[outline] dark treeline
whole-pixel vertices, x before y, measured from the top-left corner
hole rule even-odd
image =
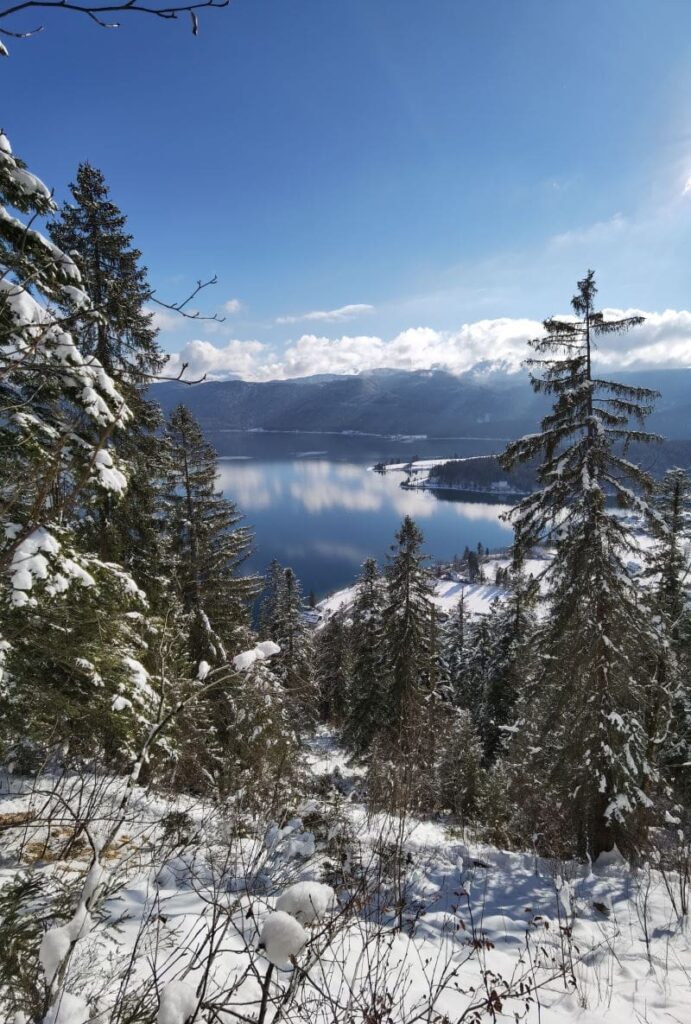
[[[538,464],[531,461],[508,468],[503,465],[500,456],[470,457],[462,460],[446,462],[431,468],[428,481],[434,486],[473,490],[497,490],[497,484],[514,493],[527,493],[536,489],[538,485]],[[652,448],[633,442],[627,446],[627,456],[629,460],[639,463],[649,471],[653,477],[659,480],[671,469],[691,465],[691,442],[661,440]]]
[[[498,456],[488,456],[447,462],[434,467],[429,474],[430,483],[441,488],[445,487],[476,489],[491,489],[494,485],[501,484],[515,492],[528,492],[533,490],[537,483],[536,467],[532,465],[511,467],[511,471],[503,468]]]

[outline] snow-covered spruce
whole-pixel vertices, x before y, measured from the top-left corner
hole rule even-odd
[[[575,317],[545,320],[543,336],[531,342],[539,375],[531,378],[535,390],[554,396],[553,409],[542,421],[542,431],[509,444],[501,460],[505,468],[538,459],[540,489],[522,500],[512,512],[518,560],[535,542],[554,541],[555,554],[549,573],[547,613],[534,640],[538,658],[533,672],[526,671],[516,706],[516,729],[510,751],[522,810],[534,832],[556,846],[568,836],[569,846],[593,857],[617,844],[623,849],[635,849],[642,836],[660,779],[654,756],[657,743],[646,731],[651,706],[659,704],[659,690],[650,661],[655,644],[654,630],[627,563],[636,547],[628,522],[606,506],[611,492],[622,506],[650,520],[658,517],[646,502],[653,487],[650,476],[624,457],[627,445],[652,439],[640,427],[651,410],[655,392],[596,378],[591,366],[597,336],[628,330],[642,321],[638,315],[616,320],[595,309],[595,274],[589,272],[572,301]]]

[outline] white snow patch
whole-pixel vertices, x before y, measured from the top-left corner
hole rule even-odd
[[[157,1024],[184,1024],[194,1013],[199,1003],[194,988],[182,981],[171,981],[163,989],[161,993],[159,1007],[157,1015]]]
[[[83,997],[63,990],[58,995],[55,1002],[50,1008],[44,1018],[43,1024],[88,1024],[90,1016],[88,1005]]]

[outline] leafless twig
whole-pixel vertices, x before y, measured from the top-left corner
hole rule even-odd
[[[22,2],[0,9],[0,21],[8,19],[25,11],[37,9],[69,11],[84,15],[100,27],[113,29],[121,27],[119,22],[106,20],[104,16],[116,13],[129,13],[134,12],[151,15],[166,20],[176,20],[180,14],[189,14],[193,35],[198,35],[199,23],[196,11],[203,8],[222,8],[228,6],[230,0],[197,0],[172,4],[142,3],[137,0],[124,0],[112,3],[80,3],[69,0],[24,0]],[[0,26],[0,35],[16,38],[29,38],[43,30],[44,26],[40,25],[29,30],[17,31]]]

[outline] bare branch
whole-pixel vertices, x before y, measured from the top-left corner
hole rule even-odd
[[[149,296],[149,300],[164,308],[177,313],[188,319],[194,320],[215,321],[221,323],[225,322],[225,317],[222,317],[217,314],[209,315],[203,315],[199,311],[189,312],[184,308],[204,289],[210,286],[217,284],[218,280],[217,275],[215,275],[207,281],[198,280],[196,286],[186,299],[180,302],[172,303],[168,303],[156,298],[155,290],[151,291]]]
[[[229,5],[230,0],[192,0],[184,2],[168,4],[164,2],[159,6],[155,3],[149,4],[135,0],[124,0],[103,4],[86,2],[81,3],[70,0],[24,0],[22,2],[0,9],[0,22],[28,10],[36,9],[69,11],[84,15],[102,28],[119,28],[121,23],[106,21],[103,16],[117,12],[146,14],[166,20],[176,20],[181,13],[189,13],[191,21],[193,35],[198,35],[199,23],[196,11],[203,8],[223,8]],[[0,26],[0,35],[16,38],[29,38],[43,29],[42,25],[29,31],[14,31]]]

